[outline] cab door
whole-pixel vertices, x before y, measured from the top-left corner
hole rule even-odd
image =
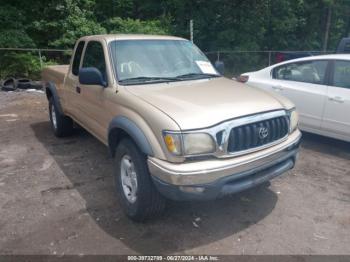
[[[78,77],[81,61],[83,50],[85,45],[85,41],[79,41],[76,45],[74,51],[74,55],[72,59],[70,69],[65,79],[64,92],[63,97],[62,95],[63,101],[60,101],[68,114],[72,116],[80,122],[83,116],[80,111],[81,102],[81,97],[77,89],[79,85],[79,81]]]
[[[323,113],[326,101],[327,91],[327,72],[328,60],[312,60],[310,61],[294,62],[280,66],[274,69],[273,74],[274,79],[271,83],[271,89],[288,98],[295,104],[300,116],[300,125],[303,130],[318,130],[321,126]]]
[[[322,124],[322,129],[327,132],[331,132],[335,135],[332,136],[342,138],[340,139],[350,140],[350,61],[345,61],[337,60],[332,62],[332,65],[330,86],[328,87],[327,98],[323,119]]]
[[[106,130],[108,129],[106,117],[107,119],[109,112],[105,107],[105,102],[107,98],[108,92],[110,88],[109,85],[109,78],[107,74],[106,65],[105,52],[103,42],[96,40],[90,40],[86,46],[82,63],[81,68],[93,67],[98,69],[103,75],[104,79],[107,83],[107,88],[100,85],[87,85],[79,84],[80,92],[81,97],[83,102],[80,109],[85,116],[87,120],[85,124],[88,129],[103,142],[106,138]]]

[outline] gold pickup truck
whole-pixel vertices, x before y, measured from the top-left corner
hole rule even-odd
[[[181,200],[205,200],[217,198],[253,187],[284,173],[295,165],[301,134],[298,128],[298,115],[293,104],[286,98],[247,86],[222,76],[222,63],[217,63],[216,69],[207,58],[192,42],[178,37],[142,35],[97,35],[83,37],[77,41],[70,65],[50,66],[43,70],[42,77],[45,82],[52,128],[55,135],[61,137],[71,134],[74,121],[87,130],[108,147],[115,160],[114,173],[116,189],[122,206],[126,214],[135,221],[142,221],[158,215],[165,207],[166,199]]]

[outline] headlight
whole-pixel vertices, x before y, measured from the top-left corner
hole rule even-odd
[[[185,134],[183,135],[184,143],[184,154],[187,155],[211,153],[215,151],[215,146],[214,142],[212,138],[209,134],[203,133],[188,133],[190,134]]]
[[[183,155],[197,155],[211,153],[215,151],[215,145],[214,141],[210,135],[205,133],[177,133],[165,131],[163,135],[165,144],[169,152],[173,154],[178,156]]]
[[[298,114],[296,110],[294,110],[290,112],[290,133],[291,133],[297,129],[298,125],[299,118]]]

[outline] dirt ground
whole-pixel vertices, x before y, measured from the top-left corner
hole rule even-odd
[[[124,216],[116,199],[111,175],[113,167],[107,148],[84,130],[79,130],[71,138],[57,139],[52,133],[48,120],[47,104],[44,94],[23,92],[17,93],[0,92],[0,254],[191,254],[350,254],[350,144],[340,141],[309,134],[304,134],[299,160],[295,169],[263,186],[216,201],[202,202],[171,203],[163,217],[143,224],[133,223]]]

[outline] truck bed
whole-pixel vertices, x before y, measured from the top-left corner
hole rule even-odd
[[[52,65],[54,66],[49,66],[45,67],[42,71],[42,80],[46,82],[53,82],[58,86],[63,84],[64,80],[65,77],[68,72],[69,68],[69,65]]]

